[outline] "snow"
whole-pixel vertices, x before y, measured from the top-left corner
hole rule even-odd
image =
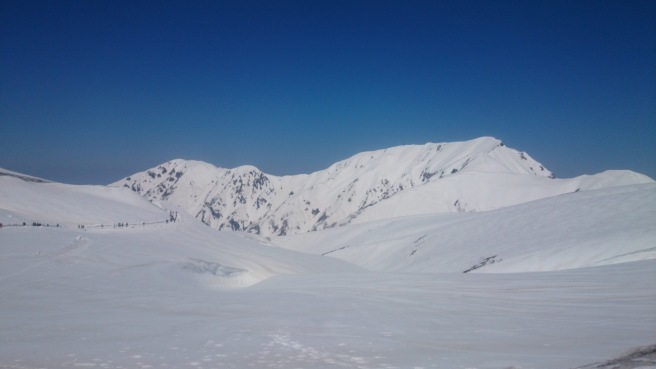
[[[485,211],[570,192],[616,186],[654,182],[650,178],[630,171],[613,171],[570,179],[553,179],[553,174],[526,153],[509,148],[493,137],[482,137],[470,141],[401,146],[360,153],[332,165],[327,169],[308,174],[279,177],[267,174],[252,166],[244,166],[232,169],[217,168],[209,164],[195,161],[174,160],[116,182],[113,186],[128,188],[151,200],[166,200],[179,206],[190,214],[213,228],[246,231],[266,236],[296,234],[397,216],[472,211]]]
[[[371,270],[384,271],[463,272],[487,258],[496,261],[475,272],[525,272],[558,270],[656,258],[656,183],[615,187],[566,194],[487,212],[427,215],[388,219],[298,235],[277,238],[272,242],[291,249],[339,258]]]
[[[148,201],[127,188],[62,185],[0,170],[0,231],[0,369],[73,368],[439,368],[504,369],[600,368],[607,364],[621,368],[654,367],[653,350],[643,348],[656,344],[656,182],[638,174],[622,170],[556,181],[529,156],[500,145],[499,140],[484,138],[467,142],[402,147],[359,154],[324,171],[302,176],[268,177],[250,165],[229,170],[178,159],[144,173],[151,181],[129,182],[161,193]],[[291,234],[283,237],[213,230],[196,219],[197,214],[211,209],[235,220],[237,214],[271,220],[275,214],[288,221]],[[291,231],[297,225],[310,228],[323,216],[355,220],[342,226],[313,232]],[[386,197],[380,193],[438,170],[450,173],[442,178],[435,174],[421,184]],[[369,204],[365,209],[349,208],[344,193]],[[303,215],[306,207],[321,210],[313,216]],[[158,178],[173,185],[160,188]],[[214,199],[213,208],[201,205]],[[439,212],[442,203],[451,210]],[[51,226],[32,226],[33,221]]]
[[[166,243],[175,232],[80,231],[64,229],[3,229],[0,234],[2,248],[0,322],[0,366],[8,368],[60,368],[83,367],[114,368],[243,368],[248,367],[301,368],[567,368],[590,363],[654,341],[656,329],[655,260],[543,273],[485,274],[364,272],[330,267],[333,272],[317,272],[324,264],[312,264],[301,274],[282,274],[245,289],[216,285],[185,266],[190,262],[205,259],[245,270],[268,259],[265,252],[281,251],[271,247],[245,249],[251,260],[238,260],[232,248],[226,256],[223,239],[220,246],[200,246],[202,237],[194,232]],[[210,275],[206,276],[218,283],[226,276]]]
[[[509,173],[496,173],[471,171],[460,173],[401,192],[371,208],[364,209],[352,223],[358,223],[403,216],[455,212],[468,212],[492,210],[536,200],[574,192],[635,184],[654,183],[642,175],[629,171],[609,171],[590,176],[582,176],[569,179],[554,179],[536,176],[520,175]]]
[[[4,210],[0,216],[0,223],[7,224],[19,224],[36,222],[53,225],[57,224],[71,226],[79,225],[111,224],[119,222],[151,222],[166,221],[168,213],[162,209],[144,201],[141,197],[126,189],[101,186],[78,186],[55,183],[27,181],[14,176],[0,175],[0,209]],[[0,173],[6,172],[2,169]]]

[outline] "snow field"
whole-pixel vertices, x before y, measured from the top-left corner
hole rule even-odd
[[[278,275],[247,288],[220,287],[196,278],[197,272],[186,267],[197,258],[226,261],[199,252],[194,239],[177,252],[177,260],[159,234],[152,234],[150,243],[122,245],[131,236],[116,242],[92,233],[70,230],[43,229],[1,231],[0,313],[0,367],[33,368],[97,367],[102,368],[398,368],[568,368],[594,362],[655,340],[656,326],[656,264],[652,260],[554,272],[493,274],[366,272],[332,266],[322,273],[319,263],[299,274]],[[263,264],[266,256],[249,249],[248,254]],[[233,260],[225,264],[248,269],[248,264]],[[52,246],[68,240],[70,247],[61,249]]]
[[[136,224],[168,217],[171,204],[154,205],[123,189],[28,182],[12,176],[0,176],[0,219],[48,221],[65,227],[3,227],[0,231],[0,368],[26,369],[47,368],[382,368],[543,369],[580,367],[615,357],[629,349],[656,343],[656,226],[656,184],[640,184],[571,193],[486,212],[420,215],[356,224],[329,230],[267,240],[256,235],[212,230],[183,213],[179,222],[125,228],[75,229],[77,223],[129,221]]]

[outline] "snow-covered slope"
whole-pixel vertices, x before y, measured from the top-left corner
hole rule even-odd
[[[61,227],[2,226],[0,235],[0,368],[250,368],[424,368],[535,369],[572,368],[609,359],[628,349],[656,343],[656,287],[655,234],[656,184],[633,185],[577,192],[480,213],[446,213],[384,220],[274,239],[295,251],[262,244],[254,234],[216,231],[187,216],[174,222],[147,224],[171,213],[124,189],[42,183],[15,176],[0,177],[0,219],[50,219]],[[129,227],[75,228],[79,219],[116,222],[131,216]]]
[[[69,226],[86,225],[90,226],[102,224],[111,225],[121,222],[125,223],[164,222],[169,218],[168,212],[158,207],[126,189],[103,186],[78,186],[51,182],[0,169],[0,223],[6,225],[27,223],[31,224],[35,222],[43,224]]]
[[[3,232],[2,245],[7,246],[19,243],[43,244],[42,235],[49,229],[54,229],[44,250],[39,250],[36,259],[46,262],[68,260],[97,271],[118,271],[141,267],[155,270],[159,273],[177,273],[182,278],[186,275],[198,276],[211,286],[247,286],[278,274],[340,271],[354,271],[359,269],[341,261],[335,264],[317,256],[273,248],[258,241],[253,235],[218,232],[203,225],[193,218],[175,217],[175,221],[171,221],[171,210],[163,210],[127,189],[101,186],[81,186],[26,180],[27,176],[0,176],[0,221],[5,229],[11,229],[11,233]],[[10,275],[23,273],[12,264],[2,265],[3,271]],[[83,233],[70,231],[84,226]]]
[[[360,223],[403,216],[455,212],[473,212],[496,209],[568,193],[635,184],[654,183],[649,177],[630,171],[612,170],[593,175],[586,175],[568,179],[557,179],[508,173],[464,172],[398,194],[374,207],[365,209],[353,223]]]
[[[647,177],[627,171],[611,172],[570,180],[553,180],[551,173],[527,154],[507,147],[495,138],[485,137],[463,142],[401,146],[388,149],[361,153],[313,174],[278,177],[266,174],[251,166],[228,169],[217,168],[209,164],[195,161],[174,160],[116,182],[113,186],[128,188],[153,201],[167,200],[177,205],[213,228],[221,229],[242,230],[267,236],[274,235],[296,234],[358,222],[413,214],[488,210],[577,190],[618,185],[651,182]]]
[[[327,256],[313,255],[261,244],[245,233],[218,232],[189,217],[180,221],[115,228],[95,228],[14,226],[0,229],[0,367],[17,369],[58,368],[321,368],[440,368],[535,369],[572,368],[609,359],[631,348],[656,343],[656,265],[654,259],[654,217],[656,184],[648,184],[574,193],[488,212],[427,215],[355,225],[285,238],[299,249]],[[169,213],[128,192],[115,189],[122,199],[112,202],[104,188],[34,185],[17,178],[0,181],[4,194],[0,208],[1,219],[36,216],[70,225],[85,214],[94,219],[124,218],[134,212],[153,219]],[[61,196],[76,204],[70,216],[58,209]],[[480,264],[479,273],[461,273]],[[375,271],[364,271],[346,260]],[[542,273],[520,272],[528,270],[550,270]],[[32,191],[16,198],[13,192]],[[23,209],[12,203],[20,199]]]
[[[614,187],[566,194],[491,211],[478,213],[438,214],[389,219],[299,235],[274,238],[273,242],[291,249],[339,258],[371,270],[384,271],[427,272],[527,272],[569,269],[656,258],[656,183]]]

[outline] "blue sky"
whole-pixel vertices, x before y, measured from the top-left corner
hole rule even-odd
[[[509,146],[527,152],[561,178],[613,169],[629,169],[656,177],[656,6],[653,1],[209,1],[0,1],[0,167],[63,182],[105,184],[174,158],[196,159],[224,167],[252,164],[274,175],[305,173],[323,169],[358,152],[400,145],[466,140],[481,136],[496,136]]]

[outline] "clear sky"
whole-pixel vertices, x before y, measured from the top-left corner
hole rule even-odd
[[[0,0],[0,167],[62,182],[105,184],[175,158],[202,160],[224,168],[250,164],[274,175],[310,173],[359,152],[400,145],[467,140],[481,136],[496,136],[509,146],[527,152],[561,178],[613,169],[630,169],[656,178],[656,1],[538,1],[435,1],[343,1],[339,0],[259,1],[60,1]]]

